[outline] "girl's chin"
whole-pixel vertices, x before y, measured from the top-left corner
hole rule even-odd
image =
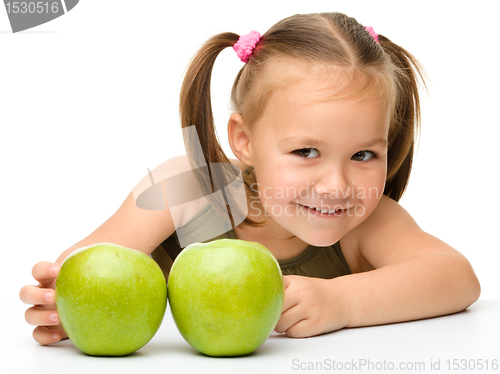
[[[338,235],[332,236],[333,235],[328,235],[328,237],[322,237],[318,235],[314,235],[311,231],[310,233],[294,233],[296,237],[300,239],[304,242],[312,246],[319,247],[328,247],[333,245],[341,239]]]
[[[303,240],[307,243],[312,246],[319,247],[328,247],[333,245],[339,240],[335,241],[331,242],[332,241],[326,241],[308,240],[310,241]]]

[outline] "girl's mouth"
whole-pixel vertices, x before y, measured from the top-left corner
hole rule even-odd
[[[299,204],[302,208],[306,210],[310,215],[322,218],[330,218],[339,217],[343,215],[347,209],[343,208],[336,208],[318,207],[310,206]]]

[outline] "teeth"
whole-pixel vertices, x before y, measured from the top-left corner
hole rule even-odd
[[[326,208],[320,209],[322,208],[312,206],[308,206],[309,208],[314,209],[322,213],[330,213],[330,214],[338,211],[342,209],[333,209],[329,210]]]

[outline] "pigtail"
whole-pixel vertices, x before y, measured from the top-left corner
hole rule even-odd
[[[397,201],[401,198],[408,184],[411,171],[416,138],[420,131],[420,104],[417,79],[417,73],[426,88],[424,77],[424,71],[417,59],[404,49],[383,36],[379,34],[379,43],[397,67],[396,76],[396,83],[398,87],[398,94],[396,98],[395,110],[389,133],[388,166],[386,183],[384,194]]]
[[[210,38],[201,48],[190,63],[185,75],[180,94],[180,113],[181,125],[183,129],[193,126],[196,128],[197,138],[192,136],[186,136],[186,132],[183,132],[185,145],[192,170],[194,170],[199,185],[203,193],[207,197],[214,208],[223,215],[228,213],[234,230],[234,215],[240,213],[230,209],[227,201],[229,197],[223,194],[224,201],[211,193],[223,190],[238,175],[231,168],[219,167],[220,164],[230,164],[229,160],[225,154],[218,140],[211,105],[210,85],[212,72],[215,61],[220,52],[228,47],[232,47],[239,40],[239,35],[232,33],[221,33]],[[243,218],[245,222],[254,223],[251,219],[238,217],[239,223]],[[200,154],[198,144],[201,145],[202,154]],[[206,164],[206,168],[199,167]],[[215,168],[213,164],[219,164]]]
[[[232,33],[222,33],[211,38],[203,45],[190,64],[188,68],[181,88],[180,99],[180,116],[182,128],[186,128],[191,126],[195,126],[201,145],[204,157],[207,164],[214,163],[230,163],[222,149],[218,141],[211,106],[211,98],[210,87],[212,70],[216,59],[221,51],[237,42],[239,35]],[[186,148],[190,151],[192,144],[186,144]],[[189,151],[187,156],[192,156]]]

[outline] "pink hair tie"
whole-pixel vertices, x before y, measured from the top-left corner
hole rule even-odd
[[[233,46],[233,48],[237,54],[241,61],[245,63],[248,62],[250,56],[253,52],[254,48],[261,38],[261,34],[257,31],[254,30],[249,33],[245,35],[240,36],[237,42]]]
[[[380,44],[378,40],[378,34],[374,31],[373,27],[369,26],[365,26],[365,30],[369,32],[369,33],[374,39],[377,43],[378,44]]]

